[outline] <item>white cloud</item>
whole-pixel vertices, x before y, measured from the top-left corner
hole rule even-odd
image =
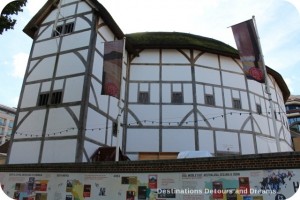
[[[291,94],[292,94],[296,91],[293,89],[293,80],[290,78],[284,78],[284,80],[287,85],[289,89]]]
[[[298,0],[285,0],[287,1],[293,5],[293,7],[294,5],[300,14],[300,1]]]
[[[46,0],[29,0],[24,8],[26,10],[28,10],[31,17],[45,4]],[[0,3],[0,12],[2,12],[3,8],[9,3],[15,0],[1,0]]]
[[[294,95],[299,95],[299,89],[300,81],[297,75],[298,74],[292,74],[294,75],[289,75],[285,77],[284,76],[284,80],[287,85],[289,89],[291,94]]]
[[[27,64],[29,55],[26,53],[19,53],[13,56],[13,69],[12,76],[16,77],[17,78],[23,78],[24,76]]]
[[[28,10],[31,17],[32,17],[40,10],[38,9],[42,9],[40,8],[45,4],[46,0],[29,0],[27,3],[26,7],[24,8]]]
[[[14,97],[12,98],[11,107],[17,107],[19,100],[19,96]]]
[[[195,33],[195,28],[197,26],[201,26],[201,20],[203,15],[207,13],[219,4],[219,0],[212,0],[208,1],[198,0],[190,0],[186,1],[178,0],[154,0],[150,1],[132,0],[125,1],[121,0],[99,0],[100,3],[108,10],[122,30],[126,33],[149,31],[178,31]],[[193,23],[196,22],[196,26]]]

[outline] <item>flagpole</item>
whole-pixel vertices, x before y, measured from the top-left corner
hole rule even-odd
[[[116,138],[115,161],[119,161],[119,147],[120,149],[119,140],[121,124],[121,119],[122,109],[121,104],[122,98],[123,78],[123,67],[122,68],[121,73],[121,77],[120,92],[120,96],[118,102],[118,108],[117,125],[117,134]],[[123,48],[122,65],[123,66],[124,62],[124,55],[125,49],[126,39],[124,36],[123,40],[124,40]]]
[[[274,112],[275,114],[272,100],[272,96],[270,90],[270,85],[269,87],[267,72],[264,60],[264,57],[262,53],[262,47],[261,49],[260,38],[257,29],[255,18],[255,16],[252,16],[253,23],[255,28],[256,36],[257,34],[258,46],[259,50],[261,59],[263,65],[263,69],[265,77],[265,81],[266,93],[268,94],[268,98],[271,111],[272,121],[274,131],[275,135],[276,144],[277,150],[277,152],[281,152],[280,142],[279,137],[278,128],[277,130],[276,120],[274,114]]]

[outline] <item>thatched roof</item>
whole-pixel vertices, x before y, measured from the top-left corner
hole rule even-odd
[[[234,48],[220,41],[214,39],[187,33],[171,32],[149,32],[133,33],[124,35],[124,34],[113,18],[103,5],[96,0],[85,0],[94,10],[96,14],[102,18],[105,23],[112,31],[118,39],[122,39],[125,35],[126,39],[126,48],[129,54],[133,54],[137,55],[137,51],[141,49],[152,49],[156,48],[163,49],[194,49],[226,56],[239,59],[238,51]],[[26,26],[23,31],[28,35],[33,38],[40,25],[43,21],[49,14],[52,10],[56,9],[59,0],[48,0],[44,6],[40,10],[30,21]],[[267,72],[273,76],[278,84],[283,94],[285,102],[291,94],[285,82],[279,73],[268,67],[267,68]]]
[[[196,49],[219,54],[232,57],[239,58],[238,51],[232,47],[220,41],[214,39],[192,34],[187,33],[173,32],[142,32],[138,33],[126,34],[126,41],[130,42],[134,48],[141,48],[139,49],[148,48],[146,49],[153,48],[176,49]]]

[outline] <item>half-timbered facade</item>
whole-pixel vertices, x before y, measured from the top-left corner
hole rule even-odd
[[[88,162],[90,157],[99,146],[112,146],[116,141],[112,131],[118,114],[117,99],[106,95],[101,95],[101,86],[103,62],[103,50],[104,42],[123,38],[123,34],[106,10],[96,1],[62,0],[59,12],[58,7],[59,2],[50,0],[29,23],[24,30],[33,39],[33,43],[23,84],[18,107],[18,115],[10,152],[9,163],[36,163],[59,162]],[[123,69],[127,69],[125,63]]]
[[[139,51],[139,57],[133,57],[130,61],[129,67],[127,95],[127,110],[125,119],[127,125],[124,132],[126,153],[137,159],[162,156],[162,158],[171,157],[181,151],[205,150],[216,156],[232,154],[250,154],[276,152],[276,144],[268,97],[265,91],[265,85],[245,78],[241,63],[236,51],[225,44],[215,40],[189,34],[172,32],[173,33],[139,33],[127,35],[128,40],[132,42]],[[287,99],[289,92],[281,76],[271,69],[267,68],[269,82],[271,86],[272,99],[275,109],[277,131],[280,136],[280,144],[282,151],[290,151],[292,146],[285,111],[284,103]]]
[[[270,114],[276,114],[276,125],[280,138],[281,151],[292,150],[284,103],[289,95],[289,91],[280,74],[268,67],[268,78],[271,85],[272,100],[275,105],[276,113],[270,113],[268,96],[265,92],[264,85],[245,78],[237,52],[234,48],[216,40],[190,34],[180,33],[149,32],[124,35],[113,19],[103,6],[95,0],[62,0],[60,7],[58,1],[49,0],[24,29],[24,32],[34,39],[21,92],[8,163],[89,162],[93,153],[100,147],[116,145],[118,106],[118,99],[105,95],[101,95],[104,47],[105,42],[126,38],[126,49],[124,53],[121,102],[122,112],[119,139],[122,151],[132,159],[166,158],[176,156],[179,151],[205,150],[216,156],[227,154],[250,154],[276,152],[275,134]]]

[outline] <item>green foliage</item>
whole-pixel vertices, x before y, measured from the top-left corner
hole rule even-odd
[[[1,13],[0,20],[0,34],[2,34],[4,30],[6,31],[9,29],[13,29],[15,24],[16,24],[16,19],[13,19],[11,15],[18,15],[18,12],[22,12],[23,11],[22,7],[26,6],[27,0],[17,0],[12,2],[11,2],[5,6]]]

